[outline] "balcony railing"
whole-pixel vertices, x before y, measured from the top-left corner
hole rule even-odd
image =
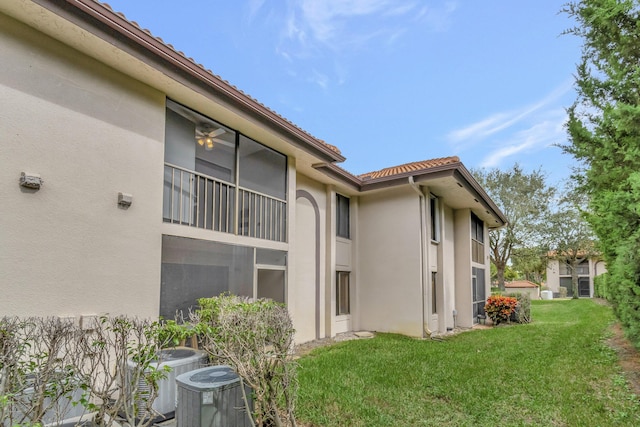
[[[232,184],[170,164],[165,164],[163,215],[164,221],[205,229],[282,242],[286,241],[286,201],[236,186]]]
[[[576,266],[576,272],[578,276],[589,276],[589,265],[586,261]],[[566,263],[560,262],[559,275],[572,275],[571,267]]]
[[[276,241],[285,241],[286,235],[286,202],[263,194],[240,188],[239,191],[239,227],[238,234],[247,236]]]

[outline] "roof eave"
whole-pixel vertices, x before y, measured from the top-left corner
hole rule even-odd
[[[501,228],[507,224],[507,219],[501,211],[471,174],[461,162],[455,162],[447,164],[440,165],[417,171],[410,171],[383,177],[363,180],[353,175],[333,164],[322,163],[314,165],[315,169],[319,170],[335,179],[339,180],[355,188],[360,192],[365,192],[403,185],[408,185],[408,178],[412,176],[416,183],[425,182],[439,178],[452,177],[481,203],[485,209],[489,211],[493,217],[497,219],[497,225],[489,228]]]
[[[135,25],[106,6],[93,0],[67,0],[63,3],[53,0],[32,0],[37,4],[77,25],[84,23],[82,28],[121,49],[128,47],[127,51],[140,59],[144,57],[157,67],[159,65],[165,69],[167,75],[178,74],[185,80],[196,83],[197,87],[218,99],[222,100],[253,119],[258,121],[284,137],[291,143],[325,161],[332,162],[343,162],[346,158],[309,134],[206,69],[175,50],[171,47]]]

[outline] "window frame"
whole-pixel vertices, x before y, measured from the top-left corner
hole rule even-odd
[[[346,239],[351,239],[350,201],[350,198],[341,194],[336,193],[336,228],[336,236]],[[341,207],[346,207],[346,215],[342,212]]]
[[[432,271],[431,274],[431,288],[432,292],[431,296],[432,302],[431,300],[432,308],[432,314],[438,314],[437,305],[437,296],[438,292],[437,289],[438,289],[437,284],[438,276],[437,271]]]
[[[335,308],[336,312],[336,316],[346,316],[351,314],[351,300],[350,295],[351,289],[350,285],[351,279],[351,271],[336,271],[336,285],[335,289],[336,293],[336,304]],[[342,299],[346,296],[346,302]],[[346,282],[342,280],[340,280],[346,278]]]
[[[439,243],[441,240],[441,235],[440,231],[441,226],[440,201],[438,197],[433,194],[430,194],[429,201],[430,225],[431,228],[430,237],[431,242],[435,243]]]
[[[485,256],[484,233],[484,221],[483,221],[473,213],[471,213],[471,230],[472,262],[483,264],[485,263]]]

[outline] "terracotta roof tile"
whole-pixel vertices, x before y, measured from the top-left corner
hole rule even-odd
[[[452,157],[439,158],[409,163],[397,166],[385,168],[380,170],[359,175],[358,178],[365,180],[387,177],[398,175],[406,173],[424,171],[436,167],[460,162],[460,159],[456,156],[450,156]]]
[[[166,43],[159,37],[153,35],[150,30],[142,28],[137,22],[130,20],[121,12],[116,11],[107,3],[94,0],[95,3],[104,7],[114,14],[118,16],[156,40],[166,47],[179,55],[194,65],[207,73],[211,76],[227,85],[245,97],[256,103],[290,125],[294,127],[301,132],[337,154],[341,155],[340,150],[335,146],[327,143],[315,137],[289,120],[284,117],[238,88],[203,66],[203,65],[196,62],[193,58],[187,57],[185,53],[176,49],[175,47],[170,44]]]
[[[526,280],[518,280],[520,281],[505,282],[505,288],[536,288],[539,286],[538,285],[530,281]]]

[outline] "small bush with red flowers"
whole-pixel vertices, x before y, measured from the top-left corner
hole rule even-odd
[[[508,322],[511,316],[515,311],[518,305],[517,298],[498,295],[492,295],[487,300],[485,307],[486,316],[489,316],[495,325],[497,325],[503,322]]]

